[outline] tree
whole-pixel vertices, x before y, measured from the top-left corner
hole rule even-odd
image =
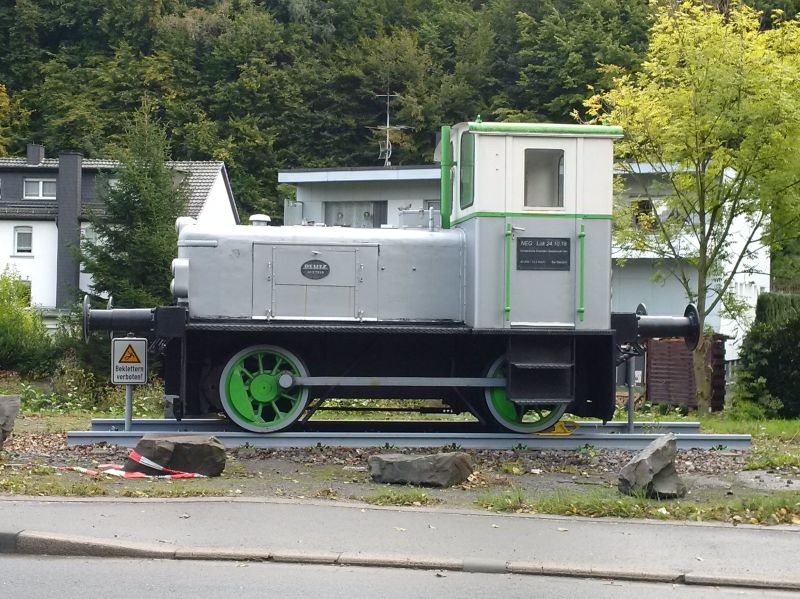
[[[0,82],[0,156],[4,156],[7,154],[7,150],[9,143],[8,131],[11,112],[11,102],[9,98],[4,85]]]
[[[651,35],[647,57],[640,72],[616,76],[612,90],[596,95],[587,102],[588,113],[597,121],[622,125],[626,135],[616,148],[634,177],[632,164],[647,165],[667,179],[665,197],[650,197],[650,204],[635,202],[618,213],[617,241],[625,249],[647,252],[663,260],[665,274],[677,278],[690,300],[697,304],[702,326],[708,314],[719,306],[730,313],[738,309],[729,290],[735,275],[752,269],[751,259],[762,246],[780,246],[796,227],[800,201],[800,96],[796,88],[800,73],[800,28],[798,22],[777,19],[772,29],[759,30],[760,13],[741,4],[732,4],[724,15],[707,5],[686,2],[678,6],[660,7]],[[701,346],[694,354],[695,377],[698,382],[698,405],[702,411],[708,407],[710,385]],[[647,214],[637,213],[643,204],[648,207]]]
[[[176,255],[177,240],[174,224],[176,218],[184,213],[187,200],[185,186],[176,183],[173,174],[166,164],[168,157],[168,149],[164,129],[153,119],[148,103],[134,113],[126,129],[123,146],[116,148],[114,154],[120,163],[113,179],[100,186],[97,192],[104,208],[92,217],[91,222],[97,236],[97,242],[85,242],[81,248],[85,271],[93,276],[93,292],[112,295],[120,307],[163,305],[170,302],[171,261]]]
[[[41,313],[30,305],[30,287],[13,267],[7,266],[0,274],[0,368],[17,371],[26,375],[39,375],[45,373],[53,366],[54,354],[52,341],[45,327]]]
[[[610,88],[611,79],[604,65],[611,64],[631,70],[638,68],[647,44],[647,29],[650,24],[651,11],[647,3],[636,0],[578,0],[560,1],[548,0],[542,4],[543,17],[537,18],[524,12],[517,16],[520,29],[519,47],[516,58],[520,65],[519,79],[510,91],[514,105],[521,114],[514,116],[515,120],[543,120],[566,121],[572,111],[580,107],[589,93],[590,85],[599,90]]]

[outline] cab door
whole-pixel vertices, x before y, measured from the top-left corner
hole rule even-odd
[[[506,257],[505,304],[505,326],[574,327],[580,306],[577,285],[581,257],[577,213],[577,139],[528,136],[507,138],[507,149],[509,179],[507,184],[505,226]]]

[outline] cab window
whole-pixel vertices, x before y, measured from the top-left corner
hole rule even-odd
[[[525,193],[524,204],[526,208],[562,208],[564,204],[564,151],[555,149],[529,149],[525,149]]]
[[[470,207],[474,202],[474,177],[475,149],[474,135],[470,133],[464,133],[461,137],[459,163],[460,177],[459,196],[460,208],[463,209]]]

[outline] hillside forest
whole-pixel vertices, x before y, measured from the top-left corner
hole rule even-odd
[[[49,156],[75,149],[87,157],[104,157],[110,144],[119,143],[129,116],[146,101],[167,131],[173,159],[222,159],[228,167],[237,200],[245,214],[259,211],[279,215],[283,192],[277,184],[277,170],[296,167],[378,166],[378,130],[385,119],[385,101],[379,94],[398,94],[390,103],[392,124],[405,126],[393,132],[393,165],[431,163],[438,126],[470,119],[571,122],[580,117],[584,98],[611,85],[612,65],[636,72],[645,54],[654,6],[640,0],[18,0],[0,3],[0,154],[22,155],[27,142],[43,143]],[[800,7],[798,0],[755,0],[752,4],[765,12],[763,27],[770,27],[769,12],[776,7],[793,16]]]

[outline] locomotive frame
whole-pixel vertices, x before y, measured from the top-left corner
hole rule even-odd
[[[680,317],[650,317],[644,309],[635,314],[610,314],[611,232],[613,141],[623,133],[615,126],[484,123],[479,121],[443,128],[441,147],[441,214],[428,213],[428,227],[392,229],[350,229],[338,227],[201,226],[186,218],[178,219],[179,255],[173,263],[173,293],[177,305],[154,308],[92,310],[84,299],[84,328],[150,333],[153,348],[164,354],[165,393],[174,397],[177,418],[221,411],[245,430],[267,433],[290,427],[329,398],[438,399],[455,412],[470,412],[490,427],[524,433],[539,432],[553,425],[565,413],[610,420],[615,410],[615,366],[640,350],[640,340],[649,337],[683,337],[692,348],[699,338],[699,320],[693,305]]]

